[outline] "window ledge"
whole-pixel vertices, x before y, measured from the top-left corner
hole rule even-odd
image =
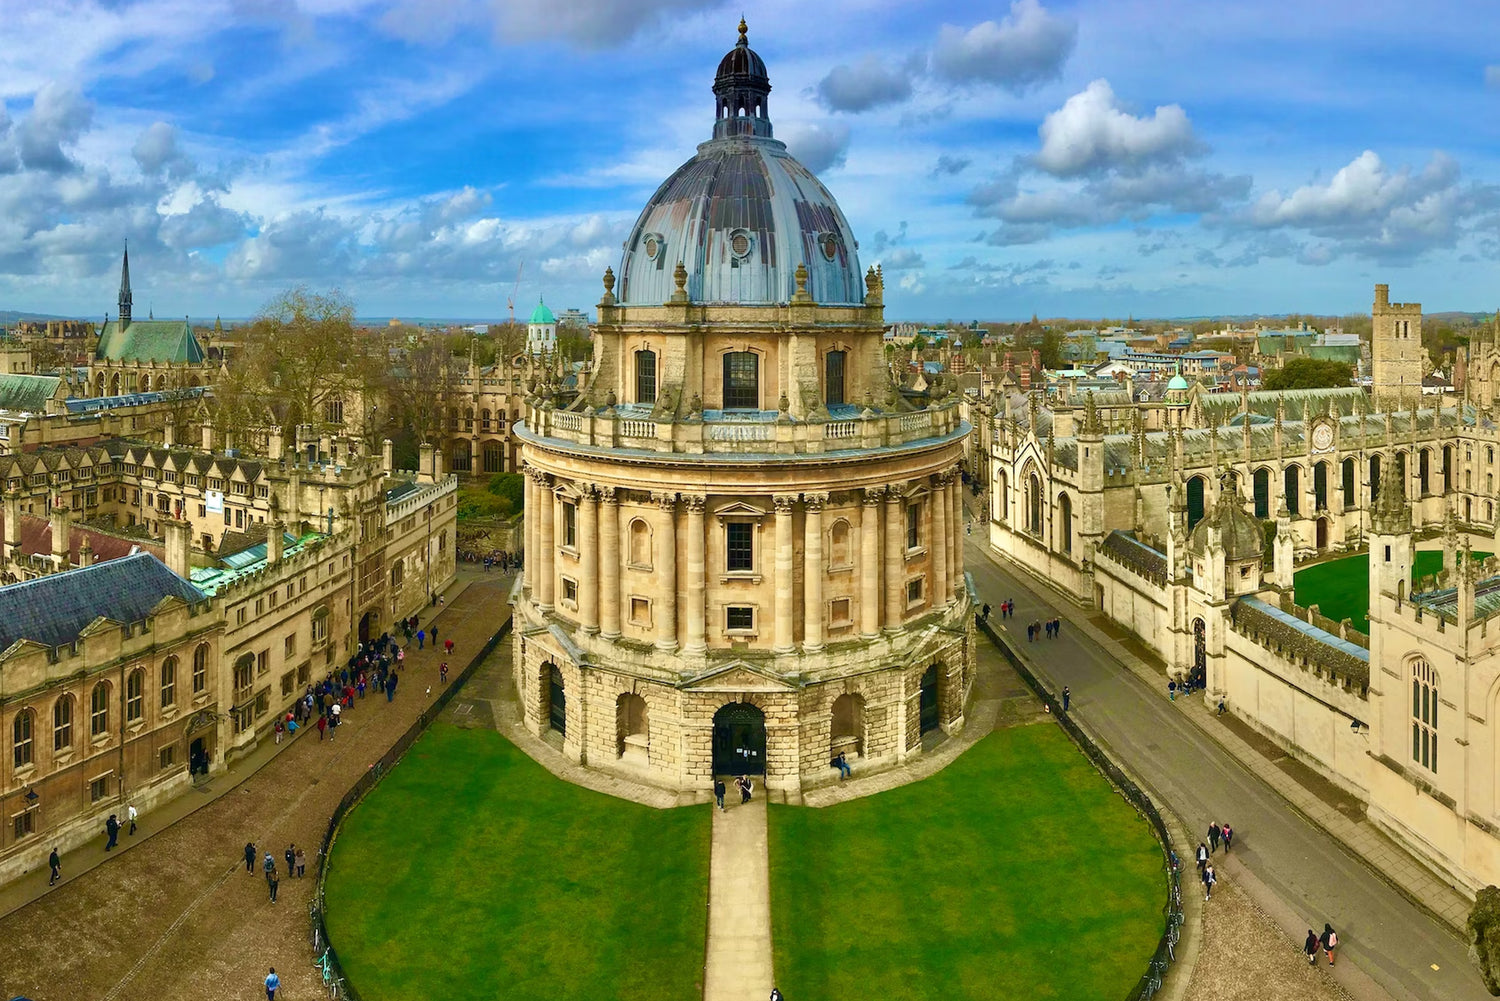
[[[643,564],[631,562],[627,562],[626,568],[633,571],[652,572],[654,568],[651,564]]]
[[[846,564],[832,565],[828,567],[826,573],[830,575],[839,574],[852,573],[855,566],[851,563],[844,563]]]
[[[758,640],[758,629],[741,630],[737,629],[725,629],[725,636],[731,641],[738,642]]]
[[[761,574],[755,572],[741,571],[734,571],[722,574],[720,578],[720,583],[743,583],[760,584],[763,578]]]
[[[36,773],[36,766],[34,761],[13,770],[13,777],[16,782],[24,784]]]
[[[926,555],[928,550],[924,544],[919,546],[907,548],[905,552],[905,559],[909,561]]]

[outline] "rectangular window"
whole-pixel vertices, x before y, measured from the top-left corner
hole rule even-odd
[[[90,794],[91,802],[96,803],[108,797],[109,793],[109,774],[93,779],[90,783]]]
[[[726,628],[730,631],[754,631],[754,611],[752,607],[744,606],[727,606],[726,611]]]
[[[726,567],[729,572],[746,572],[753,571],[753,537],[754,525],[746,522],[732,522],[726,525]]]
[[[256,718],[262,717],[269,711],[270,705],[270,688],[264,688],[256,693],[254,705],[254,714]]]
[[[909,604],[920,603],[923,597],[923,578],[918,578],[907,582],[907,600]]]
[[[578,583],[570,578],[562,577],[563,591],[563,600],[567,602],[576,604],[578,596]]]
[[[257,676],[263,676],[268,670],[269,665],[268,650],[262,650],[257,653],[256,658],[256,672]]]
[[[851,606],[850,598],[836,598],[830,602],[830,625],[835,628],[852,625]]]
[[[298,668],[297,675],[297,683],[304,686],[308,684],[310,680],[310,663],[305,663]],[[329,648],[328,653],[331,660],[332,648]]]
[[[907,505],[906,512],[906,536],[908,549],[914,549],[920,547],[920,524],[921,506],[918,502]]]
[[[650,603],[649,599],[634,597],[630,601],[630,620],[633,625],[650,627]]]
[[[825,369],[825,396],[827,407],[845,404],[845,368],[846,354],[843,350],[830,351],[826,356]]]
[[[14,838],[18,840],[34,833],[35,811],[27,810],[14,816],[13,823]]]
[[[159,770],[169,770],[175,763],[175,746],[167,746],[159,749]]]
[[[577,504],[565,500],[562,505],[562,546],[569,548],[577,548]]]
[[[293,691],[295,682],[295,672],[288,671],[281,678],[281,696],[286,697],[291,695]]]
[[[758,357],[754,352],[729,352],[724,355],[723,370],[723,408],[727,410],[759,410]]]
[[[287,635],[284,641],[284,657],[289,659],[295,656],[297,648],[296,637],[296,633]]]
[[[655,403],[657,394],[657,366],[655,353],[648,350],[636,351],[636,403]]]

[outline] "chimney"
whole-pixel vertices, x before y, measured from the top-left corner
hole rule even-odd
[[[172,416],[168,415],[163,430],[163,439],[164,447],[169,449],[175,447],[175,421]]]
[[[1384,307],[1389,305],[1389,298],[1388,285],[1384,284],[1377,284],[1375,287],[1375,307]]]
[[[436,483],[435,466],[435,448],[431,443],[423,442],[419,448],[418,482],[427,483]]]
[[[210,424],[205,423],[202,427],[202,450],[212,453],[214,444],[214,438],[213,429]]]
[[[277,461],[284,459],[285,448],[283,431],[279,426],[269,432],[267,452],[270,460]]]
[[[386,475],[391,475],[394,471],[394,443],[391,439],[385,438],[382,443],[383,470]]]
[[[71,547],[70,531],[71,523],[69,510],[63,503],[57,503],[51,509],[51,520],[52,559],[56,569],[64,570],[69,568]]]
[[[190,580],[190,540],[191,526],[187,521],[175,519],[166,519],[162,521],[165,538],[166,566],[184,580]]]
[[[86,534],[80,543],[79,550],[79,566],[83,567],[87,567],[92,565],[94,561],[94,555],[93,550],[87,535]]]
[[[267,523],[267,564],[274,564],[280,561],[283,555],[283,549],[284,541],[279,502],[273,494],[270,505],[270,517]]]
[[[20,560],[21,519],[21,498],[19,492],[7,491],[4,497],[4,554],[7,561]]]

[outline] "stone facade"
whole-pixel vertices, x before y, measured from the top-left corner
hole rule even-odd
[[[704,237],[743,257],[750,272],[763,248],[794,246],[825,255],[820,287],[864,289],[860,303],[818,303],[809,290],[809,268],[766,267],[758,280],[785,281],[780,291],[749,284],[741,301],[696,302],[688,289],[705,287],[706,257],[676,264],[673,293],[666,303],[620,302],[609,270],[595,328],[592,378],[574,398],[543,378],[516,429],[527,479],[524,583],[516,595],[515,681],[529,729],[556,733],[564,754],[595,767],[622,768],[668,786],[705,789],[716,773],[763,773],[769,785],[791,788],[832,778],[830,759],[840,751],[871,766],[920,754],[923,733],[961,729],[973,671],[972,607],[964,577],[959,469],[969,428],[954,397],[907,399],[889,379],[883,360],[883,280],[873,269],[861,276],[838,209],[824,191],[827,226],[810,232],[730,229]],[[758,118],[755,129],[732,130],[699,149],[720,170],[755,175],[759,156],[816,186]],[[677,237],[638,226],[622,267],[639,271]],[[642,221],[673,215],[653,201]],[[732,286],[728,271],[708,284]]]

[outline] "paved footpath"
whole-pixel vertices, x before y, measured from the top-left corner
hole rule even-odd
[[[1124,761],[1156,799],[1172,808],[1192,831],[1205,831],[1212,821],[1227,821],[1236,829],[1234,857],[1284,904],[1303,930],[1331,922],[1340,934],[1341,952],[1397,1001],[1472,1001],[1487,995],[1467,957],[1466,946],[1450,928],[1410,901],[1306,816],[1330,807],[1318,800],[1316,783],[1300,791],[1280,788],[1294,769],[1287,761],[1273,763],[1205,709],[1199,697],[1170,703],[1164,695],[1165,677],[1141,663],[1122,663],[1130,644],[1104,634],[1087,612],[1037,579],[991,557],[978,528],[968,539],[967,562],[981,601],[996,606],[1009,597],[1018,603],[1014,620],[991,622],[1001,628],[1015,624],[1009,635],[1041,679],[1056,690],[1071,685],[1073,710],[1119,761]],[[1059,639],[1025,643],[1024,623],[1055,615],[1065,623]],[[1403,869],[1413,864],[1393,851],[1381,865]],[[1305,806],[1288,800],[1294,794],[1310,797]],[[1439,897],[1432,910],[1452,906]],[[1326,788],[1322,798],[1337,801]]]
[[[750,804],[729,801],[738,798],[739,792],[731,783],[726,797],[727,811],[714,810],[711,839],[709,909],[703,1001],[764,1001],[774,984],[770,906],[767,813],[766,797],[758,786]]]

